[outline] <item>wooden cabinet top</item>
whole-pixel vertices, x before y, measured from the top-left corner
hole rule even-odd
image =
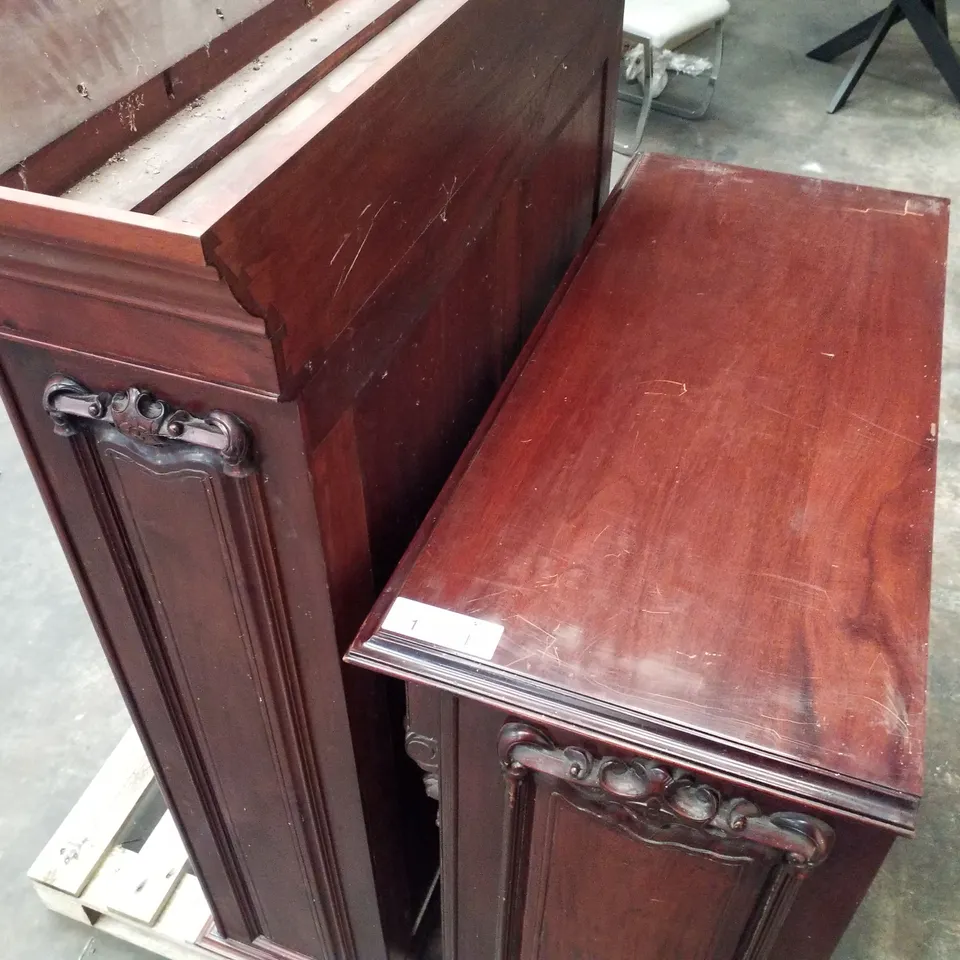
[[[359,357],[387,358],[452,274],[438,267],[470,249],[487,227],[491,198],[530,169],[555,113],[579,97],[572,58],[589,44],[591,57],[606,57],[607,27],[593,4],[570,4],[570,16],[542,26],[554,13],[548,0],[281,0],[272,0],[212,41],[212,57],[203,48],[144,83],[144,87],[59,136],[56,123],[46,132],[58,138],[0,173],[0,337],[92,355],[285,401],[300,395],[309,381],[321,392],[328,430],[371,371]],[[536,98],[503,79],[517,70],[537,81]],[[35,144],[22,130],[14,156]],[[45,37],[55,47],[59,29],[53,17]]]
[[[447,489],[357,642],[351,659],[728,776],[909,832],[922,786],[929,592],[947,224],[945,201],[682,159],[648,156],[635,165],[521,371],[501,398],[497,414]],[[489,660],[377,628],[397,595],[502,626],[503,632]]]

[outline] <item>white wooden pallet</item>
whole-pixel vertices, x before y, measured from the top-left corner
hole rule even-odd
[[[217,955],[197,943],[212,918],[197,878],[189,870],[188,856],[168,810],[155,820],[160,795],[154,777],[135,730],[128,731],[27,873],[43,902],[53,910],[171,960],[210,960]]]

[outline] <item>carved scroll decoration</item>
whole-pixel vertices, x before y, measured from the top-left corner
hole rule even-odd
[[[426,795],[435,801],[440,802],[439,763],[439,754],[437,740],[415,732],[408,728],[405,739],[405,748],[408,755],[420,768],[423,772],[423,781]]]
[[[499,960],[512,960],[519,955],[525,860],[529,851],[530,773],[564,784],[617,826],[629,828],[631,822],[644,827],[685,828],[708,841],[711,837],[783,854],[773,871],[741,939],[736,960],[763,960],[769,953],[797,892],[799,883],[829,856],[835,835],[830,826],[806,814],[783,812],[765,815],[751,800],[727,797],[686,771],[647,759],[598,758],[580,747],[560,747],[543,731],[522,722],[509,722],[502,728],[497,748],[508,786],[501,879],[502,902],[509,906],[500,920]]]
[[[823,862],[831,848],[834,832],[825,824],[807,815],[783,813],[764,816],[755,804],[743,798],[726,799],[713,787],[698,782],[692,774],[651,761],[638,759],[627,761],[616,758],[595,758],[585,750],[575,747],[560,748],[543,732],[524,724],[511,723],[504,726],[499,741],[500,758],[508,777],[520,779],[533,771],[566,782],[595,801],[617,804],[632,818],[663,823],[673,820],[719,833],[730,839],[749,841],[782,851],[790,864],[801,870],[809,870]]]
[[[253,472],[252,445],[247,427],[237,416],[220,411],[213,411],[202,419],[182,409],[177,409],[150,393],[135,386],[114,393],[104,392],[96,393],[69,377],[57,375],[48,382],[43,393],[43,406],[53,421],[56,434],[67,437],[75,435],[86,421],[111,425],[124,436],[149,446],[164,446],[177,442],[210,450],[219,455],[224,473],[231,477],[243,477]]]

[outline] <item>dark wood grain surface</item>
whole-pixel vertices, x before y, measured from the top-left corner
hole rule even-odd
[[[505,625],[505,632],[490,666],[380,635],[357,652],[359,659],[413,678],[429,658],[431,681],[503,704],[520,688],[536,693],[536,709],[569,721],[568,695],[585,705],[578,715],[616,715],[621,739],[665,728],[711,749],[715,765],[741,775],[751,756],[797,772],[793,784],[819,774],[849,790],[917,798],[922,785],[928,600],[947,222],[945,201],[652,155],[639,163],[555,317],[417,558],[410,557],[367,626],[398,594]],[[908,827],[911,815],[888,815]]]

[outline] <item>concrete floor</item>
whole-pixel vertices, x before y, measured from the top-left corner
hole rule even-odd
[[[9,423],[0,411],[0,634],[4,650],[0,682],[0,926],[5,960],[144,960],[148,955],[107,938],[44,910],[25,879],[26,869],[117,742],[127,724],[122,705]],[[950,197],[960,201],[960,112],[907,26],[896,27],[845,110],[830,118],[824,110],[851,57],[831,66],[806,60],[802,52],[875,10],[871,2],[733,0],[723,67],[711,115],[698,123],[652,113],[644,144],[646,149]],[[917,840],[899,841],[836,955],[837,960],[949,960],[960,954],[960,740],[953,734],[960,726],[960,213],[958,208],[952,232],[945,345],[933,600],[927,790]],[[954,34],[960,37],[960,17],[954,17]]]

